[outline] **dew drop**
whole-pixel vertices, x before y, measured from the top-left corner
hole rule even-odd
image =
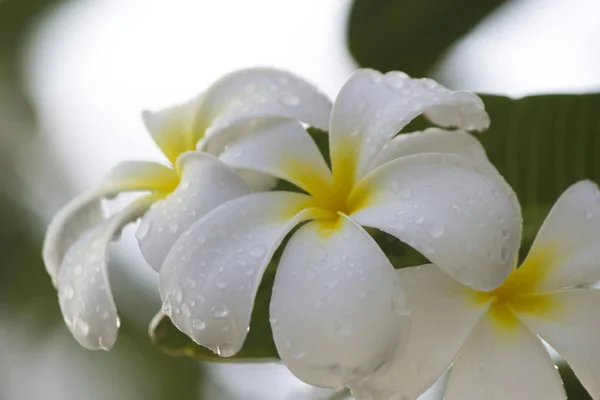
[[[411,193],[410,189],[406,188],[407,189],[403,189],[400,194],[401,199],[406,200],[407,200],[411,197]]]
[[[266,252],[266,247],[263,245],[258,245],[254,247],[253,247],[250,252],[250,255],[255,258],[259,258],[264,256]]]
[[[415,221],[418,225],[419,224],[423,223],[424,219],[425,218],[421,215],[422,216],[418,216]]]
[[[172,223],[174,224],[171,224],[169,228],[172,233],[176,233],[178,231],[179,227],[180,226],[176,223]]]
[[[390,183],[391,190],[395,193],[399,191],[400,190],[400,186],[398,182],[399,181],[393,180]]]
[[[201,331],[205,329],[206,327],[206,323],[200,319],[194,319],[192,322],[192,327],[197,330]]]
[[[341,336],[348,336],[352,335],[353,331],[353,327],[351,322],[346,318],[341,318],[335,321],[335,329],[337,333]]]
[[[403,75],[395,74],[390,74],[386,76],[386,83],[391,87],[397,89],[404,87],[405,83],[405,78]]]
[[[323,260],[326,258],[326,249],[322,246],[318,246],[313,248],[312,253],[313,258],[318,261]]]
[[[223,289],[227,288],[227,283],[222,281],[220,281],[215,284],[217,288],[218,288],[222,290],[225,290]]]
[[[317,271],[313,268],[309,267],[305,267],[307,268],[304,271],[304,275],[306,279],[310,281],[314,281],[316,279],[318,275]]]
[[[337,286],[339,282],[336,278],[334,278],[327,280],[325,283],[328,288],[332,289],[336,287],[338,287]]]
[[[509,251],[507,246],[506,245],[502,247],[500,259],[503,263],[507,262],[509,257]]]
[[[142,220],[136,232],[136,238],[139,240],[143,240],[147,235],[151,227],[151,221],[149,220]]]
[[[181,303],[183,295],[181,289],[175,289],[173,293],[173,298],[177,303]]]
[[[300,99],[295,95],[291,93],[285,93],[281,96],[280,100],[282,104],[289,106],[296,106],[300,104]]]
[[[70,285],[66,285],[63,290],[64,295],[68,300],[73,299],[74,295],[74,288]]]
[[[82,271],[82,264],[79,263],[75,265],[73,269],[74,274],[77,276],[81,275]]]
[[[504,239],[508,239],[510,235],[510,231],[507,229],[503,229],[501,232],[503,240]]]
[[[378,72],[373,72],[370,78],[372,83],[377,84],[381,83],[383,79],[381,75],[382,74],[376,73]]]
[[[438,223],[434,223],[430,228],[429,232],[430,236],[434,238],[438,238],[443,236],[445,232],[443,225],[442,225]]]
[[[222,318],[226,317],[229,313],[229,311],[227,307],[223,304],[219,303],[212,308],[212,315],[218,318]]]
[[[592,219],[594,215],[592,211],[588,210],[587,209],[584,213],[584,217],[589,220],[591,220]]]

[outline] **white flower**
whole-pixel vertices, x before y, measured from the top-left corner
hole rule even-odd
[[[286,72],[264,68],[255,68],[232,73],[219,80],[200,96],[188,103],[155,114],[144,112],[144,121],[152,137],[172,164],[168,167],[157,163],[132,161],[123,163],[114,168],[98,186],[73,200],[56,215],[48,228],[43,250],[43,256],[46,267],[59,293],[60,304],[66,324],[81,345],[91,349],[110,349],[116,339],[119,321],[108,281],[107,268],[108,246],[126,224],[144,216],[137,232],[137,236],[143,255],[150,265],[157,269],[162,263],[169,249],[183,231],[204,214],[226,201],[252,192],[245,181],[231,169],[209,154],[195,151],[198,141],[210,137],[214,143],[227,143],[227,138],[234,138],[242,132],[243,124],[258,118],[297,118],[309,124],[322,128],[327,126],[331,103],[311,85]],[[102,211],[102,199],[113,197],[121,192],[151,192],[137,200],[120,212],[107,218]],[[215,155],[215,150],[205,149]]]
[[[394,353],[393,338],[408,328],[408,313],[393,269],[383,252],[361,225],[381,229],[412,245],[450,274],[478,289],[490,289],[501,283],[512,267],[513,260],[503,254],[513,254],[519,242],[520,218],[512,190],[489,163],[479,142],[466,132],[435,129],[391,138],[413,118],[426,111],[431,120],[442,125],[455,125],[468,129],[485,129],[489,122],[481,100],[473,93],[449,91],[428,79],[412,79],[398,71],[383,75],[371,70],[360,70],[342,88],[332,110],[329,131],[332,171],[307,133],[296,121],[270,121],[253,124],[242,138],[231,143],[219,158],[236,168],[273,175],[293,183],[308,193],[272,192],[251,194],[224,204],[196,223],[176,242],[160,270],[160,292],[173,323],[198,343],[226,357],[240,350],[248,330],[254,299],[262,276],[276,249],[297,224],[310,220],[292,234],[283,251],[276,274],[270,311],[274,339],[283,362],[301,379],[316,386],[341,387],[368,374]],[[502,231],[485,229],[492,224]]]
[[[600,192],[594,182],[582,181],[572,186],[560,197],[542,226],[527,257],[519,269],[514,269],[502,285],[490,292],[475,291],[457,282],[432,265],[399,270],[398,274],[406,286],[412,312],[412,326],[406,352],[398,356],[374,375],[353,388],[357,400],[402,399],[415,399],[437,380],[452,363],[444,399],[451,400],[489,399],[558,400],[566,397],[559,375],[539,336],[553,347],[567,362],[593,399],[600,399],[600,311],[600,290],[583,288],[600,280]],[[498,230],[495,225],[488,230]]]

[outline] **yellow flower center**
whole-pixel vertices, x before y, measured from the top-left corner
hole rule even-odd
[[[495,322],[502,328],[512,328],[519,322],[515,313],[535,315],[539,317],[546,317],[558,307],[552,297],[538,292],[538,286],[546,277],[555,258],[553,248],[547,248],[529,256],[521,266],[510,274],[502,285],[490,292],[474,291],[476,303],[486,303],[491,301],[489,312]]]

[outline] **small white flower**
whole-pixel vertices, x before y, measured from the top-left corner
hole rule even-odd
[[[405,285],[412,311],[412,327],[405,353],[399,355],[375,374],[353,388],[357,400],[402,399],[415,399],[436,381],[452,363],[444,399],[451,400],[487,399],[557,400],[566,398],[560,377],[547,351],[538,336],[551,345],[568,363],[593,399],[600,398],[600,311],[600,290],[588,287],[600,280],[600,192],[595,184],[589,181],[582,181],[572,186],[560,197],[542,226],[527,257],[519,269],[514,269],[502,285],[490,292],[475,291],[457,282],[431,265],[399,270],[398,274]],[[490,225],[489,230],[499,229]]]
[[[416,116],[425,112],[434,123],[468,129],[486,129],[489,123],[481,100],[473,93],[451,91],[428,79],[411,79],[398,71],[383,75],[370,69],[356,72],[342,88],[332,110],[329,130],[331,170],[303,126],[295,121],[260,121],[250,126],[245,135],[230,143],[219,159],[236,168],[273,175],[297,185],[308,193],[280,192],[257,193],[238,198],[219,207],[192,226],[174,245],[160,271],[160,294],[174,324],[200,344],[226,357],[235,354],[242,346],[248,330],[254,299],[262,276],[276,249],[297,224],[309,221],[292,234],[283,251],[276,275],[270,309],[271,324],[279,355],[295,375],[312,385],[339,388],[367,375],[393,354],[397,342],[392,338],[408,328],[408,312],[393,269],[385,255],[361,225],[378,228],[412,245],[450,274],[478,289],[491,289],[502,282],[512,267],[513,259],[503,256],[505,250],[512,256],[520,240],[520,216],[514,193],[491,165],[478,141],[466,132],[435,129],[391,138]],[[482,228],[496,225],[500,231]]]
[[[251,192],[246,182],[230,168],[216,159],[217,149],[202,149],[208,152],[195,151],[197,143],[204,138],[211,138],[213,145],[223,144],[242,133],[244,124],[258,118],[298,118],[304,122],[322,128],[327,126],[331,104],[329,100],[308,83],[286,72],[265,68],[255,68],[231,73],[218,81],[197,98],[187,103],[155,114],[144,112],[144,121],[152,137],[171,163],[169,167],[151,162],[125,162],[115,167],[98,186],[73,200],[56,215],[48,228],[43,250],[43,256],[46,267],[59,293],[60,306],[69,329],[82,346],[92,349],[110,349],[116,339],[119,322],[107,275],[107,247],[125,225],[143,216],[137,236],[144,257],[153,268],[158,269],[175,241],[193,222],[223,202]],[[122,192],[151,192],[113,216],[105,218],[102,208],[102,199],[113,197]]]

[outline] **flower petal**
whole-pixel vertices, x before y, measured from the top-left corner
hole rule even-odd
[[[169,160],[175,165],[178,156],[186,151],[195,149],[197,141],[202,137],[202,132],[199,134],[193,130],[194,119],[202,103],[202,94],[183,103],[162,110],[157,112],[145,111],[142,114],[142,119],[146,128],[158,146]]]
[[[351,201],[356,212],[351,215],[359,224],[377,228],[394,236],[412,246],[458,281],[477,290],[490,290],[500,285],[514,267],[521,238],[521,220],[520,207],[512,190],[502,179],[495,169],[467,158],[451,154],[438,154],[430,153],[403,157],[380,167],[363,180],[352,195]]]
[[[114,237],[118,235],[124,226],[140,217],[158,197],[151,195],[137,200],[121,212],[99,224],[84,234],[70,247],[65,256],[59,272],[57,281],[58,285],[59,301],[65,322],[75,339],[84,347],[94,350],[100,349],[107,350],[112,347],[116,339],[119,326],[119,320],[110,288],[107,269],[108,257],[108,248]]]
[[[476,304],[469,301],[470,289],[460,284],[431,264],[418,267],[406,268],[397,271],[398,276],[407,293],[408,302],[412,312],[411,327],[408,341],[405,352],[400,352],[386,365],[367,378],[352,387],[352,391],[357,400],[375,399],[416,399],[437,381],[449,367],[466,341],[477,322],[487,310],[487,304]],[[439,332],[443,326],[443,335]]]
[[[481,399],[500,399],[523,400],[539,399],[550,400],[565,400],[566,398],[561,379],[549,355],[541,341],[526,327],[519,322],[512,331],[504,331],[496,325],[489,315],[480,320],[452,367],[447,384],[444,398],[448,400]]]
[[[533,315],[519,314],[520,319],[554,348],[567,362],[592,398],[596,399],[600,398],[600,337],[598,333],[600,329],[600,315],[597,310],[600,303],[600,290],[594,289],[582,289],[555,292],[547,295],[553,303],[559,306],[558,312],[542,318]]]
[[[600,258],[600,192],[597,185],[590,181],[582,181],[573,185],[562,194],[552,209],[541,227],[524,265],[533,260],[543,259],[545,265],[541,266],[545,271],[543,279],[538,285],[538,291],[550,291],[569,287],[594,283],[600,281],[600,266],[597,262]]]
[[[490,164],[485,151],[483,147],[477,138],[471,134],[463,130],[456,130],[450,131],[437,128],[430,128],[420,132],[416,132],[398,135],[385,145],[372,161],[369,170],[372,170],[385,163],[404,156],[423,153],[448,153],[466,156],[485,164]]]
[[[323,186],[331,186],[333,182],[329,168],[314,141],[298,121],[292,120],[266,120],[256,121],[240,139],[228,145],[227,150],[219,156],[222,161],[235,168],[268,174],[286,180],[311,193],[321,193]]]
[[[412,79],[402,72],[390,72],[384,75],[374,70],[364,69],[356,72],[343,86],[332,109],[330,132],[330,150],[334,174],[343,174],[345,179],[356,181],[367,173],[370,162],[389,140],[414,118],[428,110],[434,122],[444,126],[454,126],[468,130],[482,130],[488,128],[489,120],[481,99],[472,93],[460,91],[456,92],[449,90],[429,79]]]
[[[407,309],[404,292],[399,286],[392,266],[373,239],[359,226],[346,217],[340,217],[338,222],[326,221],[309,222],[294,233],[285,247],[276,274],[271,302],[271,322],[274,340],[281,358],[286,365],[297,377],[310,384],[321,387],[340,388],[366,376],[393,355],[399,340],[408,334],[410,313]]]
[[[303,79],[288,72],[272,68],[251,68],[236,71],[227,75],[216,82],[205,92],[203,103],[196,121],[196,131],[206,131],[206,137],[202,149],[217,154],[221,152],[232,137],[240,133],[234,127],[250,120],[261,118],[287,118],[296,119],[327,131],[331,107],[331,101],[314,86]]]
[[[71,245],[85,232],[105,218],[102,209],[101,199],[105,197],[111,197],[125,191],[160,191],[169,190],[176,185],[177,177],[175,172],[159,164],[148,162],[124,162],[112,169],[97,187],[75,198],[59,211],[52,220],[48,227],[43,246],[43,257],[46,268],[55,285],[59,269],[65,254]]]
[[[219,207],[191,226],[175,244],[168,255],[160,272],[160,291],[163,302],[163,310],[180,330],[190,336],[193,340],[223,356],[231,356],[238,352],[244,342],[249,326],[253,302],[264,271],[284,236],[297,224],[308,217],[306,212],[302,212],[309,197],[301,194],[281,192],[251,194],[231,201]]]
[[[178,167],[182,172],[181,182],[173,192],[166,198],[155,203],[148,212],[144,215],[136,233],[136,237],[144,258],[153,269],[159,271],[166,256],[175,242],[193,223],[218,206],[232,199],[248,194],[250,190],[244,180],[230,168],[208,154],[195,151],[183,153],[178,160]]]

